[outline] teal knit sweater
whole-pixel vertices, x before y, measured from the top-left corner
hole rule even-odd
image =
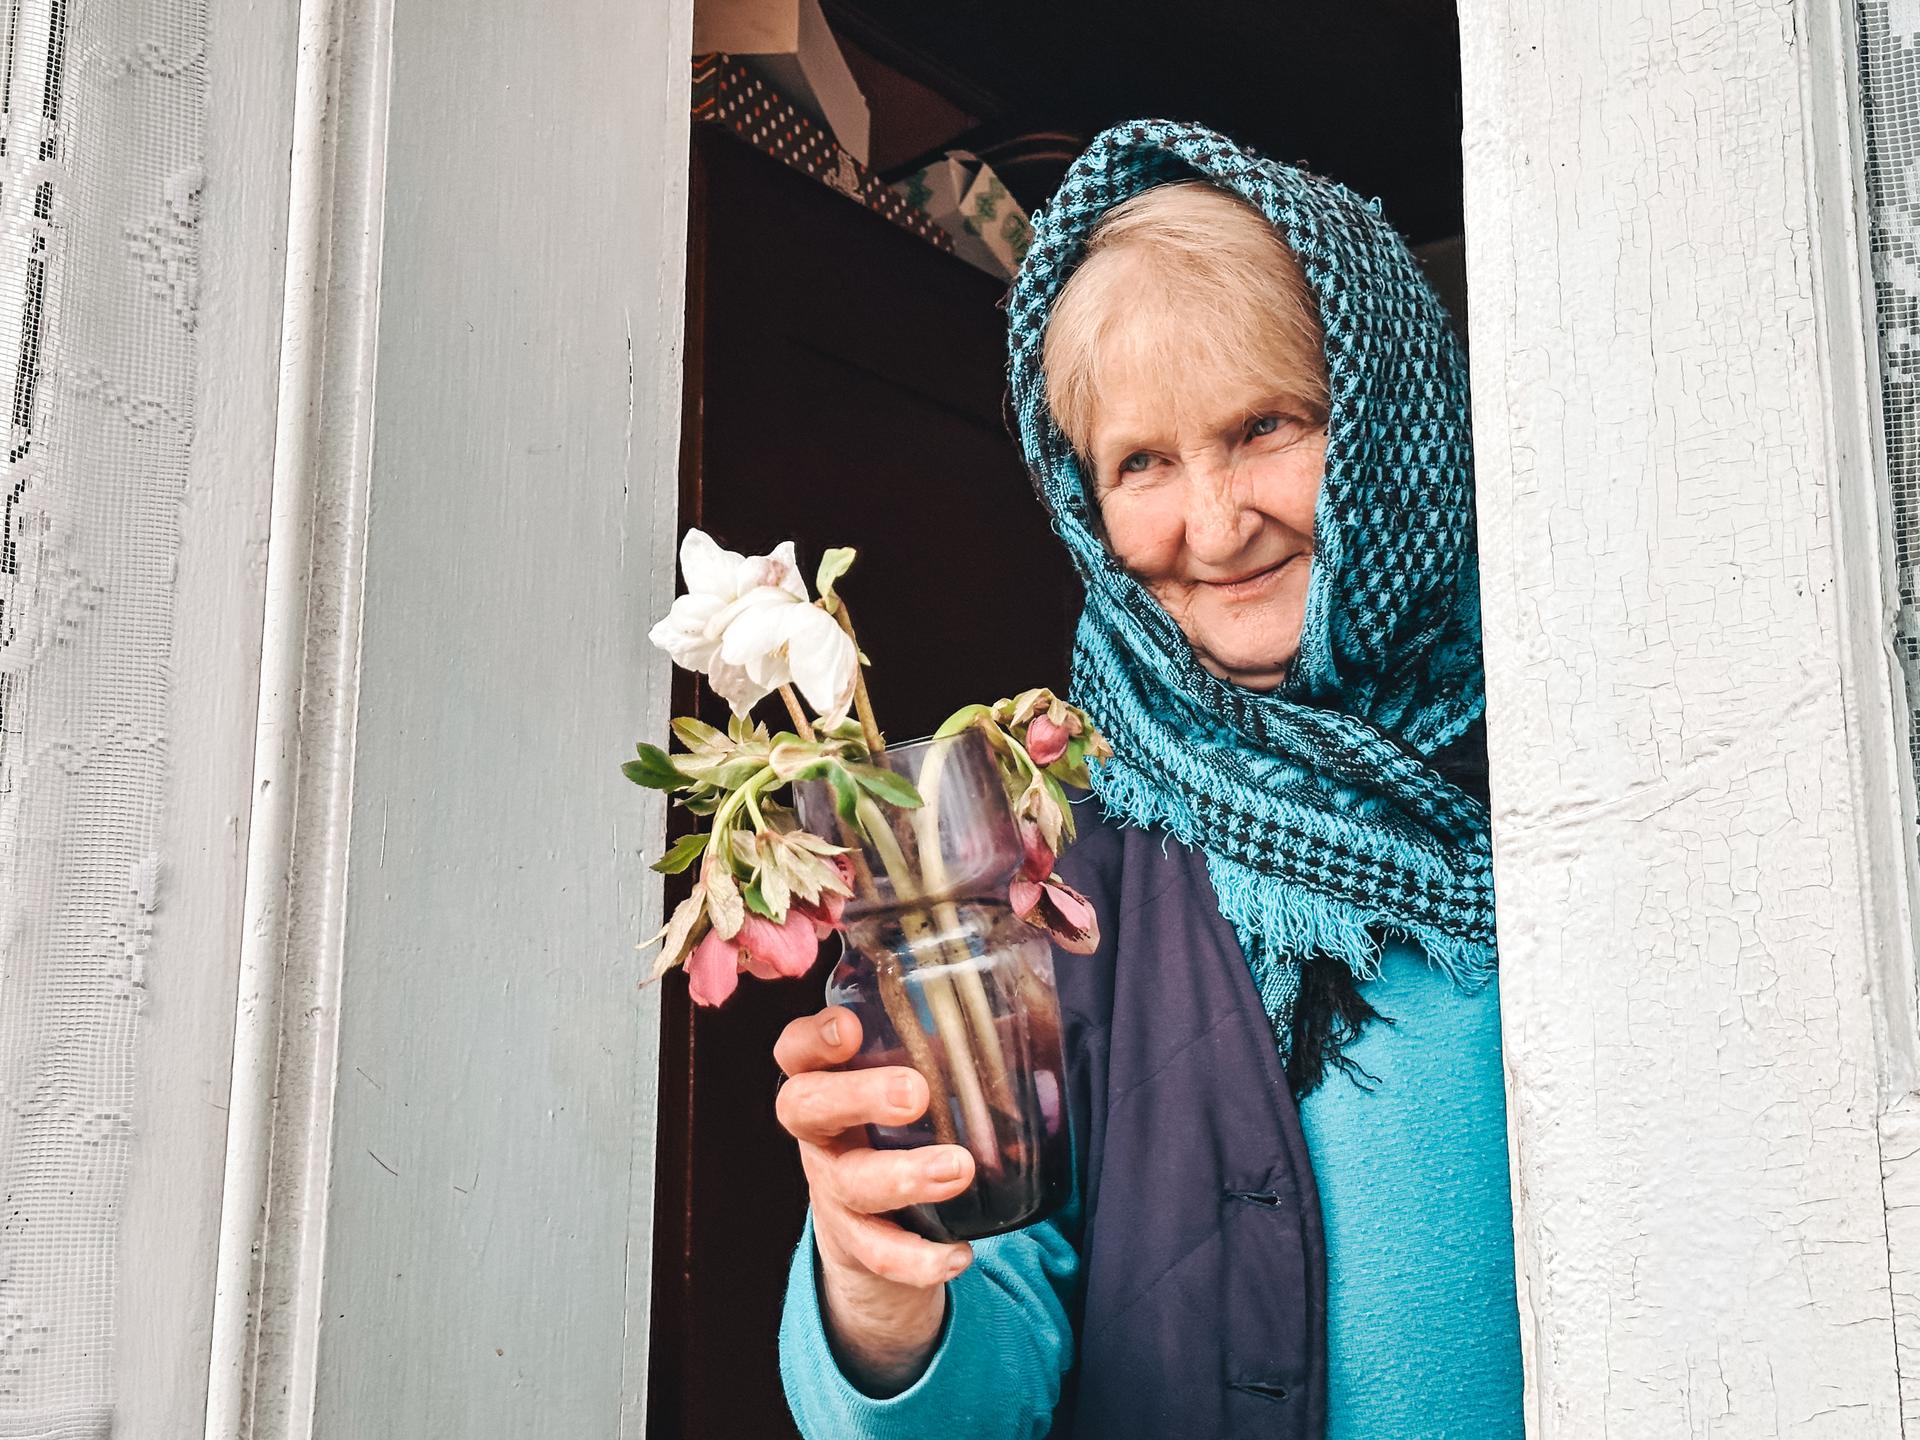
[[[1328,1254],[1329,1440],[1522,1440],[1522,1389],[1496,984],[1468,995],[1408,946],[1393,945],[1364,993],[1392,1025],[1374,1024],[1346,1053],[1378,1082],[1364,1091],[1336,1073],[1301,1103],[1301,1116],[1320,1194]],[[820,1317],[810,1221],[794,1256],[781,1334],[782,1375],[790,1405],[807,1440],[1036,1440],[1046,1434],[1071,1357],[1079,1220],[1077,1203],[1047,1223],[977,1243],[975,1264],[949,1287],[947,1322],[929,1367],[914,1387],[882,1401],[866,1396],[846,1380],[830,1351]]]

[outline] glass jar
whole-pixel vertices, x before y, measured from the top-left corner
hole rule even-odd
[[[797,786],[797,809],[803,827],[852,850],[856,888],[844,911],[846,951],[825,989],[827,1002],[853,1010],[862,1025],[862,1048],[846,1068],[909,1065],[926,1077],[932,1098],[926,1114],[910,1126],[868,1126],[871,1145],[884,1149],[956,1142],[973,1153],[976,1177],[966,1192],[939,1204],[908,1207],[890,1217],[918,1234],[941,1241],[977,1239],[1035,1223],[1066,1202],[1072,1183],[1060,1022],[1049,938],[1013,915],[1007,891],[1022,858],[1020,838],[986,737],[971,729],[951,738],[892,747],[877,761],[913,783],[925,802],[918,809],[901,809],[863,791],[853,823],[841,819],[832,790],[821,781]]]

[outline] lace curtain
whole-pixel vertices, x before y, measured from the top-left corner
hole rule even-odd
[[[1904,677],[1915,773],[1920,775],[1920,0],[1861,0],[1859,13],[1864,127],[1866,136],[1871,255],[1882,375],[1882,396],[1898,602],[1892,640]]]
[[[130,1147],[135,1056],[149,936],[167,878],[155,845],[168,738],[165,724],[178,516],[192,434],[206,15],[197,0],[0,0],[0,394],[10,398],[9,446],[0,469],[0,1440],[105,1436],[110,1430],[117,1210]]]

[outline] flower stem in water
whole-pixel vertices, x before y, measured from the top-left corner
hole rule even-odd
[[[1015,1122],[1019,1114],[990,1001],[972,957],[955,944],[944,947],[955,956],[951,978],[985,1060],[984,1072],[993,1106]],[[923,805],[911,817],[918,839],[922,878],[928,893],[942,893],[949,884],[939,841],[939,800],[947,753],[945,745],[934,746],[922,771]],[[949,935],[960,933],[958,907],[949,899],[935,904],[935,918]]]
[[[968,1028],[946,977],[930,969],[923,973],[921,988],[933,1016],[936,1031],[945,1048],[948,1068],[967,1123],[968,1143],[982,1169],[997,1172],[1001,1167],[996,1134],[968,1037]],[[858,816],[863,830],[873,842],[893,882],[896,896],[905,902],[918,899],[921,893],[898,841],[878,807],[864,795],[858,801]],[[934,942],[935,930],[924,909],[904,909],[899,920],[911,948],[939,950],[943,957],[949,947]]]
[[[949,1095],[935,1054],[906,988],[900,957],[890,944],[876,969],[876,984],[883,1009],[905,1048],[912,1064],[929,1084],[930,1097],[927,1115],[939,1144],[957,1143]],[[839,824],[855,873],[855,887],[870,901],[878,898],[878,886],[867,864],[854,829],[843,820]]]

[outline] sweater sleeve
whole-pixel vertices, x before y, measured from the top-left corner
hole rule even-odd
[[[853,1385],[841,1370],[826,1337],[817,1284],[816,1254],[810,1213],[791,1265],[780,1336],[781,1373],[787,1401],[806,1440],[1036,1440],[1047,1433],[1074,1350],[1068,1306],[1078,1271],[1077,1196],[1064,1212],[1043,1223],[976,1242],[974,1265],[949,1284],[946,1321],[928,1366],[916,1383],[892,1397],[876,1400]]]

